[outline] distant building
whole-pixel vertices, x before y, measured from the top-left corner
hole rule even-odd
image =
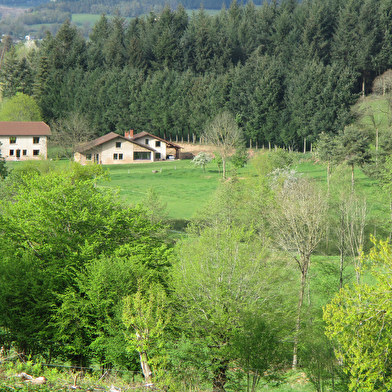
[[[85,144],[81,145],[74,156],[75,161],[83,165],[89,162],[104,164],[119,164],[143,162],[150,162],[162,160],[178,158],[181,147],[175,144],[145,132],[134,135],[132,130],[125,132],[125,137],[112,132]]]
[[[0,155],[7,161],[15,161],[33,159],[47,159],[47,138],[52,134],[49,126],[43,122],[4,122],[4,121],[0,123]]]

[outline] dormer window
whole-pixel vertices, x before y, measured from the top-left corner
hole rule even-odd
[[[9,141],[11,145],[12,144],[15,144],[16,142],[16,137],[12,136],[12,138],[11,136],[9,140],[11,141]]]

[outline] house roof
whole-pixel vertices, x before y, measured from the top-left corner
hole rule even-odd
[[[113,132],[111,132],[107,134],[91,141],[81,145],[78,149],[77,152],[85,152],[93,148],[103,144],[117,138],[119,138],[126,141],[137,145],[147,149],[151,151],[155,151],[153,148],[124,137],[120,135]]]
[[[168,141],[156,136],[151,134],[144,131],[143,131],[139,133],[138,133],[133,136],[132,136],[130,140],[134,140],[139,139],[144,137],[149,136],[153,138],[161,141],[167,144],[168,147],[177,149],[181,149],[182,147],[174,143]]]
[[[4,121],[0,121],[0,136],[51,136],[51,131],[49,126],[43,122],[26,122]]]

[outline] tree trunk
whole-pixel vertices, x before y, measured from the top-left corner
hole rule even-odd
[[[354,164],[351,165],[352,177],[352,192],[354,192],[354,187],[355,183],[354,176]]]
[[[298,303],[297,314],[297,318],[296,322],[294,339],[293,358],[292,369],[296,369],[298,364],[298,345],[299,337],[301,322],[301,316],[305,289],[307,273],[309,264],[309,260],[304,260],[301,269],[301,284]]]
[[[330,173],[331,175],[330,168],[330,162],[328,159],[327,166],[327,185],[328,197],[330,193]]]
[[[363,73],[362,88],[362,96],[365,97],[365,73]]]
[[[145,383],[147,384],[152,383],[152,374],[151,369],[148,363],[147,358],[147,353],[145,352],[139,352],[141,366],[144,378],[145,378]]]
[[[392,237],[392,199],[391,199],[389,204],[390,210],[390,214],[391,224],[389,236],[389,243],[391,243]]]
[[[213,386],[213,392],[225,392],[225,385],[227,381],[227,376],[226,374],[227,370],[227,366],[224,362],[220,362],[220,366],[214,371]]]

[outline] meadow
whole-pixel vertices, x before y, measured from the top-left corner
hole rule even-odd
[[[150,163],[145,163],[118,165],[108,165],[103,167],[109,172],[109,180],[100,182],[100,186],[107,187],[116,188],[119,192],[120,197],[125,204],[130,204],[135,205],[144,201],[149,188],[154,189],[161,199],[167,206],[167,211],[169,219],[180,219],[189,220],[210,199],[222,180],[222,176],[219,172],[218,167],[212,163],[208,165],[205,172],[201,168],[197,167],[188,160],[182,160],[178,161],[166,161]],[[248,176],[251,172],[251,166],[236,170],[239,177]]]

